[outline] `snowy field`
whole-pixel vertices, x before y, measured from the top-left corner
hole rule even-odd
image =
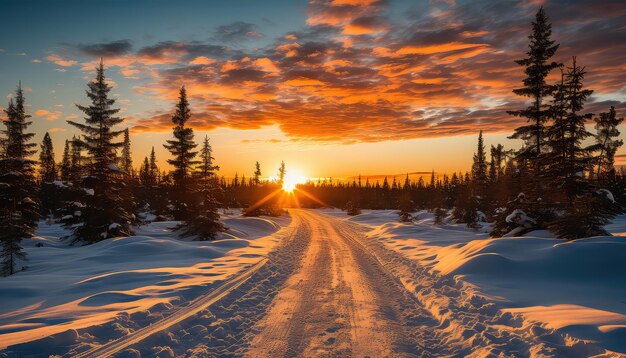
[[[152,223],[136,228],[136,236],[109,240],[87,246],[70,246],[57,238],[66,234],[60,226],[41,223],[36,238],[24,241],[29,260],[27,270],[1,280],[0,317],[0,348],[53,336],[40,342],[45,345],[73,345],[80,333],[83,341],[87,335],[115,338],[123,337],[133,332],[121,322],[131,320],[139,326],[148,326],[169,315],[173,308],[202,296],[236,273],[258,261],[280,245],[282,234],[293,220],[290,216],[278,218],[247,218],[233,214],[224,216],[223,221],[229,229],[217,242],[179,241],[169,230],[175,222]],[[343,236],[345,230],[337,220],[359,224],[366,232],[365,241],[378,243],[427,269],[445,277],[434,281],[430,288],[417,281],[402,280],[408,290],[415,290],[418,297],[436,320],[446,316],[445,301],[459,296],[459,292],[435,289],[448,277],[468,283],[454,286],[463,288],[465,296],[475,301],[481,294],[505,313],[490,313],[505,325],[512,325],[532,335],[548,336],[551,330],[585,340],[594,341],[609,350],[626,353],[626,239],[626,216],[619,217],[608,229],[616,236],[592,238],[570,242],[554,239],[546,232],[533,232],[524,237],[490,239],[486,228],[476,231],[459,224],[433,225],[433,215],[426,212],[415,213],[413,223],[400,223],[396,211],[364,211],[361,215],[350,217],[338,210],[322,209],[317,212],[334,217],[335,225],[316,219],[301,227],[311,232],[311,223],[317,220],[321,226],[328,225]],[[281,250],[293,266],[273,260],[276,267],[268,267],[260,276],[277,277],[250,283],[249,299],[240,292],[226,311],[220,306],[214,314],[223,313],[224,320],[209,319],[231,330],[233,345],[239,351],[247,349],[241,343],[249,333],[270,332],[255,328],[236,331],[243,320],[249,328],[280,323],[281,310],[289,307],[288,293],[298,293],[300,289],[280,291],[283,284],[289,289],[289,277],[296,288],[300,285],[295,268],[301,260],[312,259],[310,275],[324,265],[312,265],[320,258],[305,254],[306,242],[319,240],[319,248],[337,244],[339,236],[331,240],[322,234],[317,240],[312,237]],[[206,331],[200,318],[195,318],[183,329],[176,325],[166,332],[180,344],[168,343],[169,356],[184,354],[190,341],[198,349],[206,349]],[[471,328],[450,324],[445,335],[461,337],[470,332],[479,337],[476,321]],[[459,320],[464,317],[466,302],[458,303],[449,313]],[[210,336],[218,342],[225,342],[218,333],[217,325]],[[268,306],[274,297],[287,305]],[[158,347],[148,341],[145,346],[153,353]],[[526,319],[522,322],[516,321],[519,313]],[[379,260],[389,256],[379,251]],[[301,223],[301,218],[294,217],[293,223]],[[537,323],[546,330],[538,332]],[[375,271],[367,279],[376,278]]]
[[[487,233],[466,228],[464,224],[453,224],[433,225],[434,216],[426,212],[417,212],[413,224],[399,223],[397,212],[392,210],[380,211],[365,210],[361,215],[349,217],[339,210],[324,210],[325,213],[367,226],[369,230],[367,235],[370,239],[383,241],[386,246],[437,272],[448,275],[461,275],[462,279],[476,286],[477,290],[494,301],[505,311],[521,313],[528,319],[544,323],[545,328],[553,328],[581,339],[592,340],[611,350],[626,353],[626,236],[626,216],[618,217],[607,229],[615,236],[590,238],[571,242],[566,242],[552,238],[548,232],[540,231],[532,232],[523,237],[502,238],[492,239]]]
[[[0,348],[52,335],[108,322],[121,313],[129,314],[154,311],[172,304],[174,300],[193,299],[207,292],[212,284],[225,279],[244,267],[256,262],[271,250],[279,240],[274,233],[291,222],[289,216],[274,218],[254,218],[237,215],[226,215],[221,218],[229,230],[215,242],[180,241],[168,230],[178,222],[155,222],[136,228],[134,236],[108,240],[86,246],[70,246],[58,238],[67,234],[59,224],[49,225],[41,221],[36,238],[22,241],[28,256],[28,270],[1,279],[0,313]]]

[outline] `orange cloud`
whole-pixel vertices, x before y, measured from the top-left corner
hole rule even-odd
[[[39,109],[33,113],[37,116],[44,117],[45,119],[49,121],[53,121],[59,118],[59,117],[62,113],[60,111],[56,111],[52,112],[44,109]]]
[[[204,56],[197,56],[199,57],[195,57],[192,61],[188,62],[192,65],[209,65],[214,63],[217,62],[213,59],[208,58]]]
[[[403,47],[396,51],[397,54],[404,55],[412,55],[416,54],[423,55],[441,53],[471,48],[482,47],[486,45],[482,44],[475,44],[455,42],[449,42],[451,43],[435,44],[437,45],[419,46],[411,45]]]
[[[78,64],[78,62],[74,60],[69,60],[55,54],[53,54],[43,58],[46,60],[59,66],[66,67],[74,66],[74,65]]]

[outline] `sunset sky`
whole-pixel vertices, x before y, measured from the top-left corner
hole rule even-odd
[[[337,177],[429,171],[449,172],[468,169],[479,129],[485,130],[487,144],[501,143],[510,148],[520,144],[505,137],[521,122],[505,113],[524,104],[510,91],[521,84],[522,68],[512,62],[524,56],[531,20],[542,3],[553,22],[553,38],[561,44],[556,59],[565,62],[575,54],[580,64],[587,66],[586,84],[595,91],[586,110],[597,114],[614,105],[620,117],[626,115],[626,6],[623,0],[593,1],[314,0],[176,1],[50,1],[10,0],[0,3],[0,93],[4,98],[0,106],[5,106],[20,79],[24,86],[38,144],[46,130],[52,134],[58,159],[65,139],[76,133],[65,121],[81,115],[74,104],[86,102],[85,83],[93,77],[95,64],[102,56],[119,105],[130,129],[136,167],[154,145],[162,168],[169,155],[161,145],[171,136],[171,115],[179,87],[184,84],[189,91],[196,140],[210,136],[221,175],[251,174],[258,159],[266,175],[274,175],[281,161],[309,177]]]

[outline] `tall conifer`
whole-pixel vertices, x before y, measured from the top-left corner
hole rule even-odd
[[[86,170],[87,176],[81,181],[84,189],[84,208],[80,213],[81,224],[75,227],[73,235],[73,240],[83,240],[89,243],[117,236],[126,236],[131,233],[130,224],[134,220],[133,214],[127,211],[127,202],[133,202],[133,198],[129,196],[131,191],[125,190],[124,172],[118,166],[117,149],[121,147],[124,143],[113,141],[124,132],[113,128],[124,120],[116,116],[120,109],[114,108],[115,99],[109,97],[110,87],[105,80],[104,67],[102,60],[96,70],[96,78],[88,84],[87,95],[91,102],[88,106],[76,105],[85,115],[85,124],[72,121],[67,122],[82,131],[82,137],[74,141],[74,145],[78,145],[87,152],[89,161]]]
[[[30,142],[35,133],[26,132],[31,123],[29,115],[25,113],[25,98],[20,84],[17,89],[15,95],[15,101],[11,100],[5,112],[8,120],[3,121],[5,128],[2,132],[4,136],[5,152],[0,162],[0,275],[12,275],[18,268],[19,260],[23,260],[27,257],[20,244],[23,238],[33,237],[39,215],[37,195],[37,187],[34,174],[34,166],[36,162],[29,158],[35,153],[36,144]]]
[[[174,208],[173,215],[176,220],[182,220],[190,216],[192,196],[191,185],[190,181],[192,172],[195,165],[200,163],[194,159],[197,155],[197,151],[194,150],[197,145],[194,141],[194,136],[193,129],[186,126],[187,122],[191,116],[185,88],[184,86],[180,88],[179,96],[179,100],[175,108],[175,112],[172,118],[174,124],[173,133],[174,139],[168,140],[164,147],[169,150],[173,157],[172,159],[168,159],[168,163],[174,167],[173,175],[173,187],[171,200]]]

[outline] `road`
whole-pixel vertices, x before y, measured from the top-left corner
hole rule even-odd
[[[252,341],[247,355],[256,357],[297,356],[312,356],[322,354],[333,354],[341,356],[389,356],[410,345],[412,327],[405,327],[401,311],[416,304],[403,293],[404,289],[360,243],[339,229],[345,226],[341,221],[303,210],[295,210],[291,213],[300,217],[308,224],[311,242],[304,256],[300,269],[290,277],[275,299],[269,311],[258,327],[260,332]]]
[[[68,356],[187,356],[202,357],[225,356],[269,357],[350,357],[509,356],[611,356],[590,342],[581,342],[499,310],[460,279],[436,274],[394,251],[387,249],[378,239],[366,237],[358,224],[313,210],[291,209],[292,224],[280,232],[281,244],[264,259],[231,278],[212,291],[144,328],[135,330],[123,338],[85,349],[79,347],[69,351]]]

